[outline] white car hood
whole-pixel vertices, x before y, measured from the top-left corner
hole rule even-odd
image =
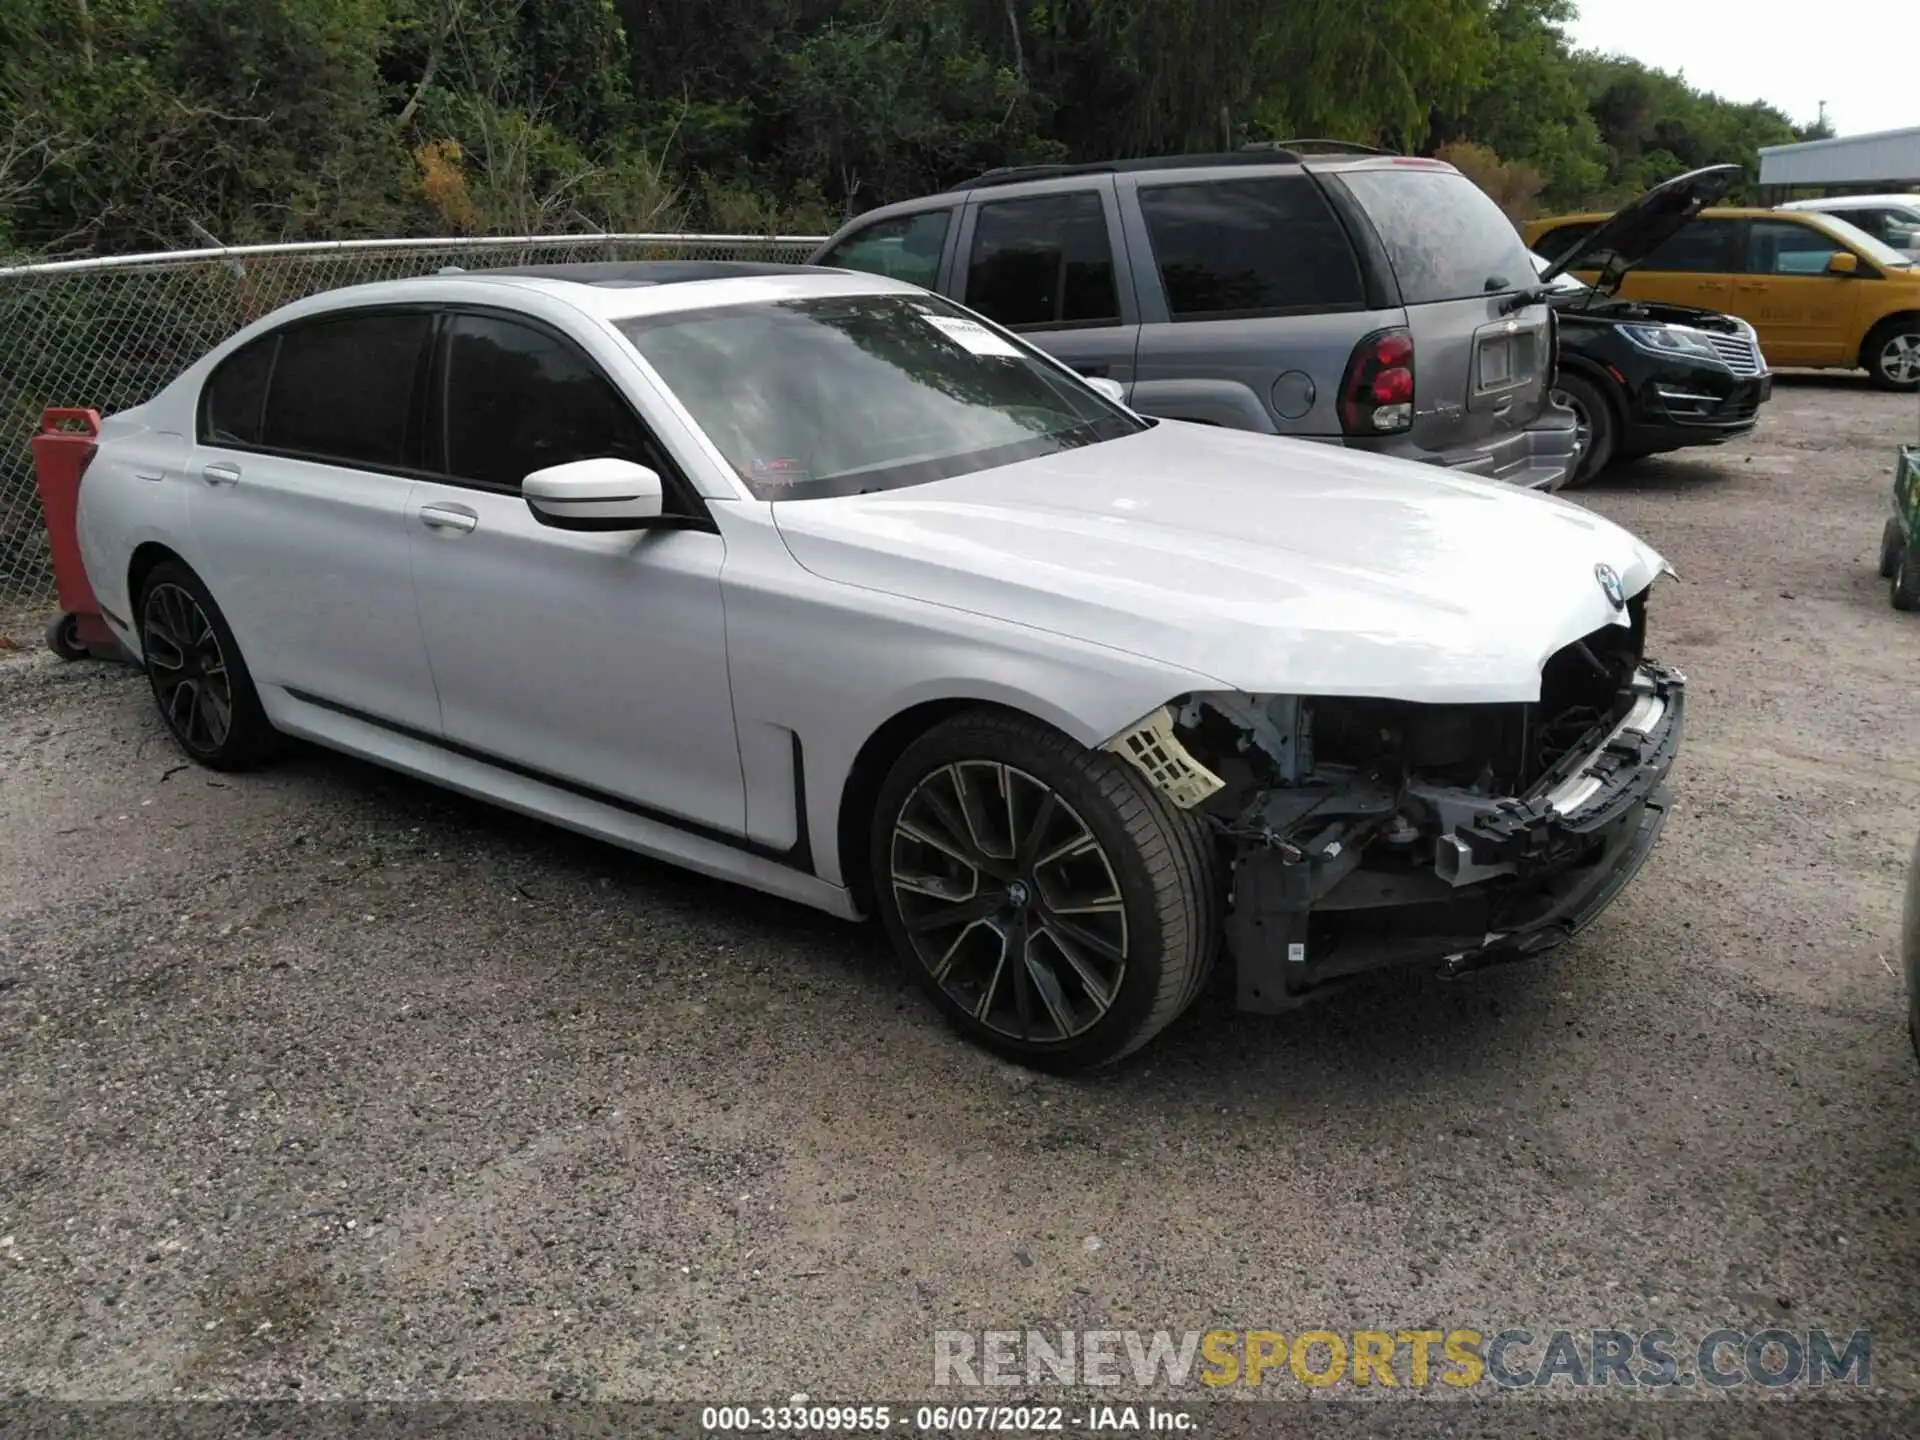
[[[1629,597],[1657,579],[1663,559],[1620,527],[1568,502],[1364,452],[1164,420],[1137,436],[946,480],[865,495],[775,503],[773,517],[795,560],[820,577],[1062,634],[1180,667],[1242,692],[1372,696],[1430,703],[1536,700],[1543,661],[1561,646],[1625,617],[1608,599],[1595,566],[1611,566]]]

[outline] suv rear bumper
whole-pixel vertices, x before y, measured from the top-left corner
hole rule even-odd
[[[1434,451],[1423,448],[1409,437],[1399,437],[1377,447],[1381,452],[1531,489],[1554,491],[1574,471],[1580,452],[1576,419],[1570,409],[1549,403],[1532,426],[1524,430],[1505,432],[1476,445],[1449,451]]]

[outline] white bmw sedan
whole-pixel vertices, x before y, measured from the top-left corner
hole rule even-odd
[[[1367,970],[1418,965],[1454,974],[1559,943],[1615,898],[1655,843],[1682,723],[1682,677],[1643,656],[1648,592],[1665,564],[1624,530],[1570,504],[1359,452],[1142,417],[1016,337],[925,291],[868,275],[759,265],[665,263],[432,276],[338,291],[292,304],[232,337],[146,404],[108,419],[81,489],[82,553],[113,630],[145,666],[164,721],[190,757],[219,769],[248,767],[295,735],[629,848],[852,918],[877,913],[910,970],[961,1031],[1023,1063],[1071,1070],[1141,1046],[1194,1000],[1223,952],[1244,1009],[1281,1010]]]

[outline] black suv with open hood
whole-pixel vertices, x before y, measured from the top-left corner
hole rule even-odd
[[[1587,482],[1612,462],[1702,444],[1716,444],[1752,430],[1773,385],[1753,327],[1740,318],[1688,306],[1618,299],[1619,284],[1630,270],[1654,258],[1702,209],[1720,199],[1740,175],[1740,166],[1724,165],[1694,171],[1655,186],[1604,223],[1555,247],[1556,235],[1543,236],[1538,244],[1557,253],[1535,256],[1559,325],[1559,370],[1554,392],[1579,417],[1583,454],[1569,485]],[[1583,284],[1568,271],[1599,271],[1594,285]]]

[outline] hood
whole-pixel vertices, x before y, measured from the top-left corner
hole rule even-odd
[[[1561,646],[1626,617],[1607,597],[1595,567],[1611,567],[1629,597],[1651,584],[1665,564],[1656,553],[1610,522],[1565,501],[1365,452],[1172,421],[1127,438],[933,483],[864,495],[778,502],[772,516],[796,561],[823,578],[1077,638],[1181,668],[1240,692],[1370,696],[1434,703],[1535,700],[1543,662]]]
[[[1731,164],[1707,167],[1678,176],[1646,191],[1574,245],[1541,273],[1545,281],[1573,269],[1594,268],[1601,271],[1594,288],[1603,294],[1612,293],[1628,271],[1640,264],[1706,207],[1719,201],[1743,175],[1742,166]]]

